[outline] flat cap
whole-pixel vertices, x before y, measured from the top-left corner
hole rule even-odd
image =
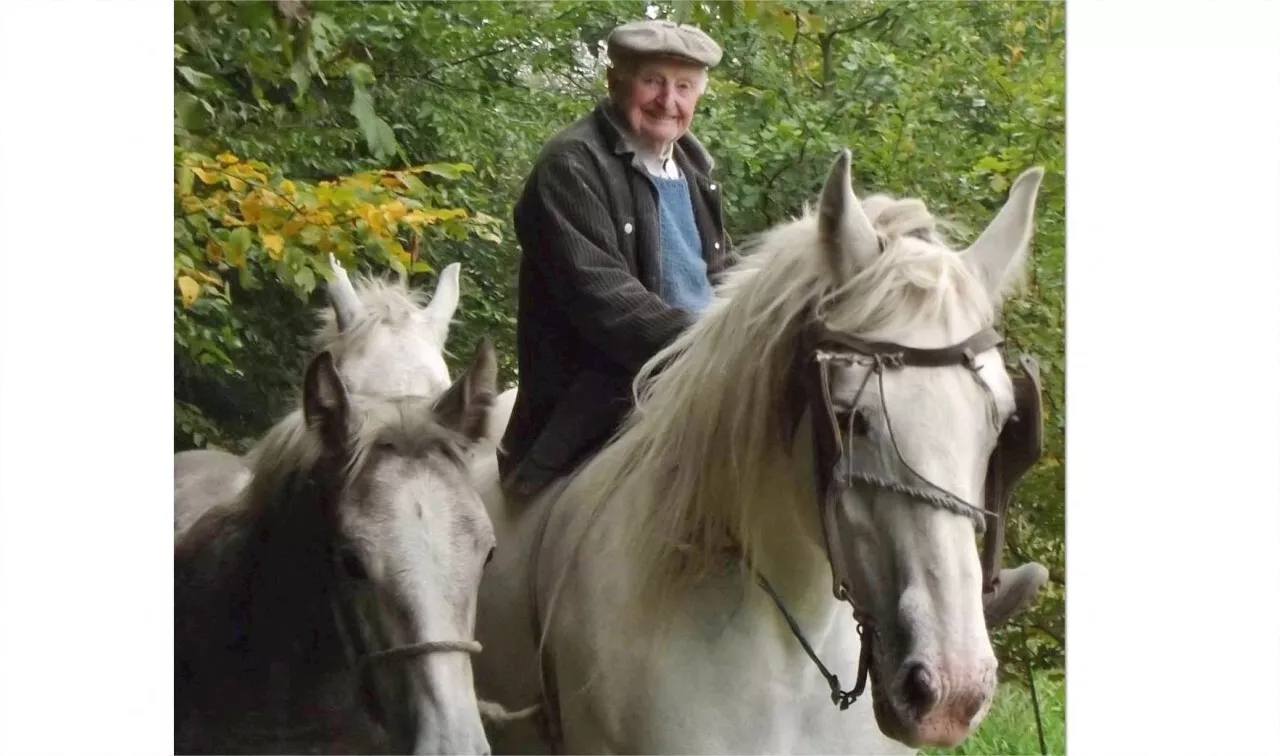
[[[716,66],[722,58],[722,48],[703,31],[691,25],[681,25],[665,20],[647,20],[623,24],[613,30],[606,41],[610,57],[615,60],[620,56],[638,57],[665,56],[685,59],[709,68]]]

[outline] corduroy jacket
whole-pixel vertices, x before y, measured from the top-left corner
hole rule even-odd
[[[612,106],[605,98],[588,114],[553,137],[542,149],[514,208],[514,225],[521,250],[516,335],[519,387],[498,460],[506,492],[527,498],[572,469],[609,439],[631,406],[631,382],[641,366],[693,322],[695,315],[669,306],[659,296],[662,274],[657,190],[631,145]],[[724,230],[721,185],[710,176],[713,160],[693,134],[687,133],[674,144],[673,157],[689,184],[691,201],[709,276],[713,280],[736,260]]]

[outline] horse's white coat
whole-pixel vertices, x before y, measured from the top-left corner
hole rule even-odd
[[[728,544],[739,543],[773,583],[820,656],[848,690],[854,682],[859,646],[849,607],[835,601],[815,503],[808,417],[792,443],[782,444],[782,403],[803,314],[816,302],[828,327],[866,338],[922,347],[953,345],[991,322],[1025,255],[1040,169],[1020,176],[998,218],[961,256],[944,247],[921,203],[876,197],[859,204],[851,192],[847,152],[833,167],[817,214],[772,229],[723,286],[706,315],[638,376],[638,407],[612,444],[532,502],[505,502],[496,482],[496,461],[477,465],[499,546],[482,585],[477,635],[487,648],[475,667],[480,694],[517,708],[542,699],[533,607],[544,625],[565,747],[570,753],[912,753],[914,743],[955,742],[982,720],[994,691],[994,660],[982,616],[977,545],[970,520],[891,493],[855,490],[843,496],[840,536],[855,564],[854,597],[885,633],[871,670],[875,706],[865,697],[843,713],[830,703],[827,685]],[[884,398],[899,448],[921,474],[968,501],[980,502],[985,463],[1011,405],[1010,380],[996,351],[981,354],[981,380],[962,368],[905,369],[885,375]],[[915,711],[902,690],[907,661],[927,664],[938,705]],[[542,752],[535,729],[515,724],[491,735],[497,752]],[[877,421],[869,443],[885,454],[879,390],[859,399]],[[861,376],[854,367],[838,377],[848,400]],[[535,564],[531,548],[550,505],[554,505]]]

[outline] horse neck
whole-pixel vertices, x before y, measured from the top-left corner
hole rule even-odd
[[[832,573],[829,560],[821,541],[821,526],[817,496],[813,478],[814,459],[809,420],[806,416],[799,424],[790,454],[777,456],[768,474],[760,476],[766,487],[755,497],[754,529],[759,535],[750,561],[754,570],[766,578],[794,615],[818,622],[840,609],[831,592]],[[771,601],[761,594],[760,598],[769,605],[768,612],[775,612]]]

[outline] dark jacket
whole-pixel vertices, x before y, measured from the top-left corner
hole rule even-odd
[[[506,491],[519,496],[531,496],[598,449],[617,428],[631,404],[631,382],[641,366],[693,322],[693,314],[671,307],[660,298],[661,258],[657,190],[629,144],[607,99],[589,114],[556,135],[542,148],[514,210],[515,230],[521,249],[516,337],[519,374],[519,390],[498,458]],[[676,142],[672,156],[689,183],[691,200],[709,276],[714,277],[735,261],[724,228],[720,185],[709,176],[714,161],[691,133]]]

